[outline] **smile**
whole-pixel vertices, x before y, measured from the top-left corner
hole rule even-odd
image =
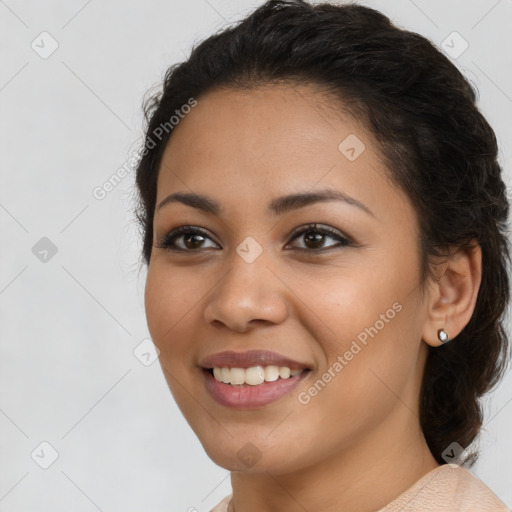
[[[271,365],[266,367],[260,366],[256,366],[245,369],[243,368],[214,367],[212,371],[214,377],[218,382],[222,382],[226,384],[237,385],[243,385],[245,384],[253,386],[260,385],[264,382],[273,382],[279,379],[286,379],[297,376],[305,370],[297,369],[292,370],[288,367]]]
[[[216,354],[201,361],[201,367],[206,389],[214,400],[222,405],[233,408],[247,409],[261,407],[276,401],[288,394],[310,373],[310,369],[303,364],[280,355],[273,352],[253,350],[241,353],[229,351]]]
[[[290,376],[284,379],[280,378],[270,382],[264,381],[260,384],[252,385],[246,383],[234,385],[235,384],[220,382],[214,376],[212,370],[203,370],[204,381],[206,388],[211,396],[217,403],[231,408],[244,409],[251,409],[265,406],[280,399],[291,392],[310,372],[307,370],[298,370],[299,373],[292,376],[290,371]]]

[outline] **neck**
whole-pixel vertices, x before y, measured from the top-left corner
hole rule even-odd
[[[415,416],[411,411],[401,406],[396,409],[396,417],[391,416],[374,431],[351,444],[348,449],[341,449],[328,458],[291,474],[279,474],[266,471],[259,473],[231,472],[233,498],[228,512],[301,512],[305,510],[373,512],[387,505],[427,473],[439,466],[429,450]]]

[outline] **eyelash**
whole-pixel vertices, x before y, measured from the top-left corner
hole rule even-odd
[[[321,249],[295,248],[301,252],[314,253],[324,252],[343,247],[349,247],[354,245],[352,241],[346,237],[342,236],[338,231],[328,227],[320,227],[316,224],[309,224],[296,229],[291,236],[292,240],[311,232],[327,235],[338,240],[340,244]],[[197,252],[201,249],[184,249],[173,246],[176,239],[185,234],[200,235],[207,238],[210,238],[207,232],[200,228],[188,225],[184,225],[179,227],[164,235],[159,241],[156,247],[162,249],[175,252]]]

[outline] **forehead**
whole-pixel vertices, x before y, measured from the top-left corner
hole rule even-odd
[[[247,207],[257,207],[275,196],[329,186],[341,190],[369,205],[372,210],[385,212],[393,204],[407,203],[400,190],[389,183],[381,156],[373,137],[363,124],[345,112],[341,103],[313,86],[267,85],[241,91],[228,89],[211,92],[198,99],[198,103],[175,127],[163,155],[158,182],[157,203],[170,193],[180,191],[214,195],[220,200]]]
[[[210,92],[198,99],[198,104],[174,129],[165,152],[164,161],[206,163],[214,156],[216,162],[224,167],[231,166],[235,158],[254,161],[259,165],[263,161],[267,161],[260,172],[275,167],[283,161],[300,162],[306,155],[311,159],[318,159],[320,152],[338,156],[338,145],[347,135],[352,134],[361,140],[368,140],[370,136],[362,126],[343,112],[341,103],[328,96],[321,90],[309,85],[298,86],[282,84],[256,86],[246,90],[222,89]]]

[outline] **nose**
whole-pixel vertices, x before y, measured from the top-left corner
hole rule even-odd
[[[267,265],[266,260],[261,256],[250,264],[235,253],[231,259],[231,266],[214,289],[204,312],[205,321],[217,327],[224,327],[240,333],[246,332],[258,324],[266,324],[270,325],[282,323],[287,317],[288,311],[286,296],[286,287],[283,283]]]

